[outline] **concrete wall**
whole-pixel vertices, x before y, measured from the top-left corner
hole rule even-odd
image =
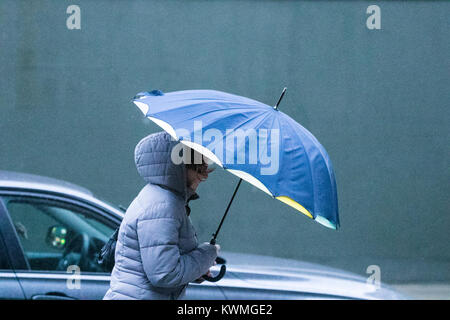
[[[284,85],[289,88],[280,108],[311,131],[328,151],[336,171],[342,228],[336,232],[323,227],[245,183],[241,188],[218,240],[224,250],[258,253],[320,262],[364,274],[368,265],[380,265],[383,281],[450,280],[449,144],[450,58],[450,2],[443,1],[75,1],[81,9],[81,30],[69,30],[66,25],[68,1],[11,1],[0,1],[0,168],[52,176],[88,187],[98,195],[113,202],[128,205],[143,185],[134,167],[133,149],[141,138],[160,129],[144,118],[130,100],[138,91],[160,89],[166,92],[185,89],[216,89],[250,97],[274,105]],[[192,217],[201,240],[207,241],[217,225],[238,179],[224,172],[216,172],[199,191],[201,199],[192,204]],[[366,25],[368,5],[377,4],[381,10],[381,30],[369,30]]]

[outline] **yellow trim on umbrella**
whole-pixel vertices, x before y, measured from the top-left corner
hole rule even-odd
[[[275,198],[283,202],[299,211],[307,216],[312,219],[313,219],[313,215],[310,212],[297,202],[287,196],[279,196]]]

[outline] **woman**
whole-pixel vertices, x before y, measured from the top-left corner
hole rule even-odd
[[[193,281],[202,282],[202,275],[209,274],[209,268],[213,265],[218,253],[219,247],[205,243],[198,245],[196,234],[189,217],[188,201],[199,197],[195,192],[200,182],[207,178],[209,172],[205,163],[198,165],[175,164],[171,159],[172,148],[179,143],[172,140],[169,134],[161,132],[146,137],[137,144],[135,151],[135,162],[139,173],[147,183],[130,205],[120,226],[115,255],[115,265],[111,275],[110,288],[103,299],[178,299],[182,297],[188,283]]]

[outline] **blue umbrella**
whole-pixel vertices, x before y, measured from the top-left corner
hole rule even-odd
[[[321,224],[332,229],[338,229],[339,223],[336,184],[333,168],[327,152],[315,137],[306,129],[290,117],[277,108],[286,90],[285,88],[275,107],[244,97],[214,90],[189,90],[164,93],[158,90],[138,93],[133,101],[146,116],[183,144],[199,152],[218,165],[240,178],[238,185],[212,241],[214,242],[242,179]]]

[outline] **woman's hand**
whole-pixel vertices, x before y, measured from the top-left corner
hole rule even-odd
[[[196,283],[200,283],[199,284],[205,281],[205,279],[203,277],[203,276],[199,278],[192,282]],[[208,272],[204,275],[207,276],[212,277],[212,275],[209,269]],[[216,262],[215,263],[216,265]]]
[[[205,281],[205,280],[202,275],[202,277],[199,278],[193,281],[194,283],[198,283],[199,284]],[[220,245],[216,244],[214,246],[216,250],[216,254],[218,254],[220,250]],[[208,270],[206,274],[203,276],[207,276],[211,277],[214,275],[212,275],[210,270]],[[217,265],[217,263],[218,262],[214,261],[213,265]],[[208,243],[204,243],[209,245],[211,245]]]
[[[199,246],[208,247],[214,247],[216,255],[215,253],[216,258],[220,250],[220,245],[217,244],[213,245],[208,242],[205,242],[201,245]],[[202,277],[207,276],[212,277],[211,271],[209,269],[206,274],[205,274],[199,278],[191,282],[196,283],[201,283],[205,281],[206,280]],[[214,260],[213,265],[215,265],[218,263],[215,261]]]

